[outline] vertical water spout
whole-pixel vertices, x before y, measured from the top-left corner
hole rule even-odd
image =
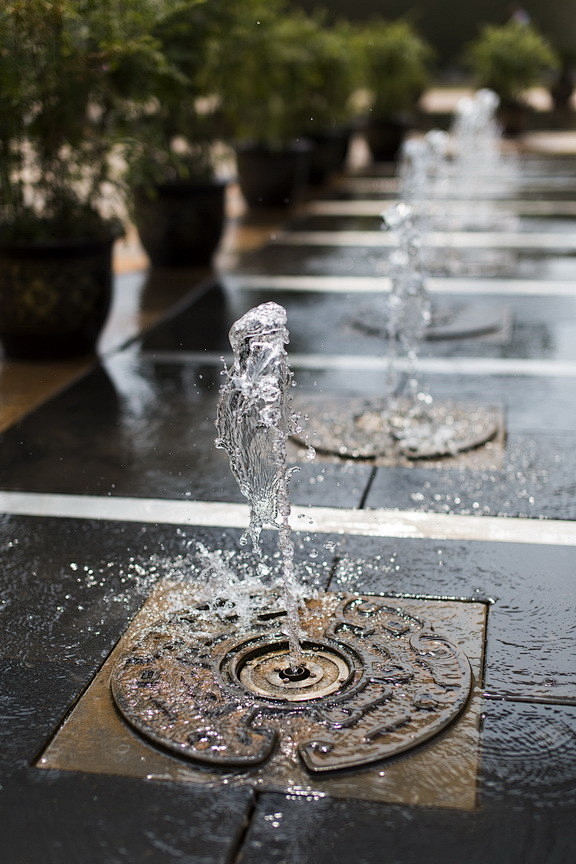
[[[390,274],[392,286],[389,301],[388,331],[389,345],[388,392],[393,401],[402,394],[407,397],[411,408],[415,408],[418,385],[416,374],[418,353],[426,328],[430,322],[431,315],[430,300],[426,288],[422,264],[421,233],[416,224],[412,207],[403,202],[389,208],[383,213],[384,227],[393,232],[396,238],[397,246],[390,256]],[[400,359],[404,361],[405,376],[401,375]]]
[[[215,445],[228,453],[231,470],[250,506],[250,525],[241,542],[252,541],[255,550],[260,554],[260,534],[266,524],[278,528],[278,543],[282,558],[284,597],[288,619],[287,635],[289,642],[291,666],[297,668],[300,656],[298,604],[295,591],[294,548],[289,520],[290,506],[287,486],[291,472],[287,463],[287,438],[297,429],[296,417],[292,410],[291,391],[293,376],[288,364],[285,346],[289,341],[285,308],[270,301],[252,309],[232,325],[229,336],[234,355],[233,366],[224,370],[225,380],[221,388],[216,421],[218,433]]]

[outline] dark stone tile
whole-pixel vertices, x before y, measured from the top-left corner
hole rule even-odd
[[[516,805],[530,804],[536,808],[576,807],[576,707],[489,701],[484,704],[482,731],[480,796],[482,804],[487,806],[503,800]]]
[[[12,658],[0,661],[0,712],[1,716],[0,731],[0,772],[32,764],[50,739],[71,706],[89,681],[90,671],[86,667],[48,661],[32,663]],[[0,773],[0,787],[2,782]]]
[[[219,366],[197,364],[160,364],[126,353],[111,360],[30,415],[0,438],[0,489],[14,490],[240,502],[244,500],[231,473],[227,455],[215,447],[216,429],[214,424],[220,379]],[[331,503],[335,506],[357,507],[371,474],[368,466],[327,466],[308,464],[304,460],[290,485],[293,504]]]
[[[228,332],[233,322],[251,308],[263,302],[274,301],[286,308],[290,335],[288,353],[323,354],[350,354],[386,356],[389,349],[386,337],[387,297],[358,292],[351,293],[283,291],[243,289],[241,275],[222,280],[232,286],[229,291],[217,284],[201,300],[181,310],[179,314],[153,330],[143,341],[144,350],[230,351]],[[424,340],[419,351],[421,357],[486,357],[576,360],[576,299],[568,297],[520,297],[480,296],[465,299],[434,294],[432,298],[433,308],[440,319],[464,313],[468,319],[500,323],[500,329],[470,337]]]
[[[145,861],[151,864],[174,864],[184,861],[194,864],[232,864],[239,841],[252,808],[252,794],[249,790],[199,789],[187,785],[133,780],[126,778],[32,770],[26,774],[3,782],[1,795],[3,816],[2,850],[10,864],[55,864],[72,861],[87,864],[138,864]]]
[[[391,247],[380,248],[373,246],[347,245],[304,245],[286,243],[279,240],[245,256],[235,269],[239,274],[335,275],[373,276],[386,275]],[[576,258],[566,254],[540,254],[535,251],[495,250],[486,248],[480,250],[460,249],[447,251],[434,267],[434,276],[473,276],[505,278],[556,279],[572,279],[576,273]]]
[[[304,231],[381,231],[383,227],[383,220],[381,216],[377,215],[316,214],[312,213],[293,220],[287,226],[289,230]],[[551,216],[547,217],[523,216],[517,218],[516,225],[512,230],[518,233],[535,233],[574,234],[574,219]],[[385,206],[381,209],[385,212]],[[493,230],[487,227],[487,231]]]
[[[49,661],[92,669],[104,659],[131,615],[138,609],[144,595],[137,591],[138,576],[161,549],[155,544],[147,544],[147,526],[124,526],[85,521],[30,517],[3,517],[0,532],[3,555],[3,565],[0,578],[3,626],[0,641],[0,656],[32,665]]]
[[[220,350],[224,352],[230,350],[228,335],[229,328],[239,315],[234,314],[233,301],[218,281],[214,281],[200,296],[194,295],[188,303],[184,303],[146,334],[140,342],[144,350]]]
[[[506,442],[503,464],[485,469],[451,468],[448,459],[442,468],[427,468],[424,462],[415,463],[413,468],[378,468],[365,502],[367,508],[392,508],[429,512],[536,518],[549,518],[571,520],[576,518],[576,484],[573,479],[576,463],[572,436],[568,434],[549,434],[537,433],[525,435],[511,433]]]
[[[566,864],[573,859],[576,839],[572,805],[560,805],[554,809],[518,809],[503,803],[476,813],[464,813],[425,808],[420,809],[379,805],[302,796],[284,796],[268,794],[260,798],[238,864],[296,864],[349,864],[352,860],[362,864],[381,864],[386,861],[401,864],[419,864],[423,861],[446,864],[460,864],[464,859],[471,864]]]
[[[367,538],[348,536],[338,551],[342,558],[330,587],[360,592],[489,600],[484,686],[489,693],[519,697],[576,701],[576,671],[573,661],[573,643],[576,632],[573,610],[576,599],[576,585],[573,578],[576,556],[576,548],[500,542],[473,542]]]

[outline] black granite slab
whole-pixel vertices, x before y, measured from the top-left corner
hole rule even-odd
[[[544,179],[548,181],[561,177],[565,183],[570,183],[576,180],[576,176],[574,156],[569,153],[526,151],[512,153],[510,160],[505,160],[504,164],[508,163],[514,172],[521,171],[521,177],[530,178],[534,177],[540,181]],[[397,163],[393,161],[373,161],[358,168],[353,176],[386,176],[395,175],[397,170]]]
[[[252,796],[249,790],[196,789],[188,784],[139,782],[127,778],[30,770],[10,778],[1,778],[3,823],[2,844],[4,859],[12,864],[56,864],[60,862],[81,862],[85,864],[118,864],[148,862],[152,864],[174,864],[184,861],[194,864],[232,864],[247,820],[252,809]]]
[[[532,805],[507,804],[501,801],[476,813],[439,810],[435,808],[413,808],[311,798],[268,794],[260,798],[238,864],[258,864],[265,859],[268,864],[349,864],[354,861],[364,864],[382,864],[388,862],[411,864],[426,861],[442,864],[460,864],[464,860],[470,864],[567,864],[572,860],[576,846],[573,800],[549,808]]]
[[[360,292],[351,293],[259,290],[242,287],[242,276],[218,283],[200,299],[163,323],[144,338],[142,345],[144,351],[178,350],[230,352],[228,333],[233,322],[251,308],[265,302],[274,301],[286,308],[290,335],[288,353],[323,354],[352,354],[386,356],[389,350],[386,329],[388,313],[386,295]],[[466,311],[480,320],[494,320],[500,327],[473,337],[424,340],[420,348],[420,357],[481,357],[576,360],[576,297],[535,297],[484,295],[466,298],[435,294],[431,298],[433,314],[440,318]]]
[[[388,200],[398,200],[398,190],[396,184],[391,182],[396,178],[389,175],[382,178],[370,167],[367,172],[349,176],[342,182],[337,182],[318,192],[316,197],[320,199],[355,200],[382,200],[384,204]],[[553,177],[549,175],[544,179],[542,175],[529,178],[527,182],[508,190],[503,190],[499,193],[490,188],[483,199],[495,202],[502,201],[504,205],[511,200],[540,201],[573,201],[575,196],[575,182],[566,176]],[[459,200],[457,196],[454,200]]]
[[[253,803],[250,790],[210,789],[168,782],[136,782],[123,777],[39,770],[33,766],[46,743],[88,684],[156,580],[191,572],[195,543],[200,540],[209,549],[239,550],[239,532],[65,519],[3,516],[0,525],[3,564],[0,573],[0,794],[2,814],[2,857],[11,864],[50,864],[62,861],[101,862],[232,862]],[[314,542],[310,539],[303,549],[297,546],[296,557],[301,565],[309,558]],[[325,584],[329,567],[314,562],[314,571]],[[265,548],[272,554],[272,535],[265,537]]]
[[[383,231],[383,221],[381,215],[367,214],[331,214],[311,213],[291,220],[286,227],[290,230],[303,231]],[[575,226],[575,220],[569,217],[547,216],[527,216],[514,217],[514,223],[507,231],[528,234],[527,243],[531,236],[538,233],[559,235],[568,234],[574,236]],[[493,204],[495,223],[499,216],[514,216],[514,211],[504,203],[502,203],[503,214],[498,214],[498,204]],[[493,230],[500,231],[500,225],[492,229],[488,220],[485,227],[474,229],[489,232]],[[457,226],[457,217],[454,217],[455,230],[460,230]],[[442,207],[438,206],[439,217],[442,213]],[[538,245],[534,236],[534,245]],[[442,231],[441,226],[437,230]]]
[[[349,536],[339,550],[342,558],[330,587],[356,591],[464,598],[489,601],[484,687],[492,696],[565,701],[576,704],[576,668],[573,661],[573,643],[576,632],[576,582],[574,578],[576,563],[576,549],[572,547],[547,546],[529,543],[384,539]]]
[[[47,737],[66,713],[156,579],[179,569],[197,540],[212,548],[236,551],[240,532],[63,519],[4,517],[0,529],[7,563],[0,576],[3,607],[1,702],[4,707],[2,775],[4,812],[11,816],[4,840],[15,862],[56,859],[56,852],[86,861],[182,860],[232,862],[252,804],[249,793],[111,777],[40,771],[31,767]],[[573,841],[565,820],[555,820],[576,802],[576,706],[529,704],[518,699],[569,702],[576,698],[576,680],[572,660],[575,549],[496,543],[458,543],[337,537],[340,561],[330,588],[490,599],[486,656],[486,700],[481,744],[480,811],[468,813],[317,799],[313,796],[261,796],[242,853],[244,861],[348,861],[348,841],[360,843],[365,862],[381,862],[380,829],[384,823],[397,849],[398,860],[415,860],[421,852],[454,856],[458,847],[449,837],[469,837],[471,861],[504,849],[502,861],[519,860],[527,828],[535,819],[539,826],[535,849],[542,854],[552,836],[563,855]],[[515,828],[497,847],[498,818],[503,808],[512,815]],[[327,537],[315,537],[297,552],[300,561],[313,549],[324,549]],[[92,816],[82,832],[69,824],[88,810]],[[326,586],[332,552],[325,552],[328,566],[319,568]],[[401,833],[410,824],[410,841]],[[112,857],[120,847],[125,858]]]
[[[379,248],[373,246],[351,245],[304,245],[284,243],[279,239],[258,250],[246,255],[235,268],[235,272],[263,275],[268,274],[343,276],[372,276],[387,275],[389,268],[388,260],[392,247]],[[543,254],[526,250],[493,250],[487,247],[479,250],[451,248],[447,247],[437,259],[437,265],[430,274],[437,276],[451,276],[512,278],[547,279],[574,279],[576,275],[576,258],[574,254]]]
[[[124,354],[115,358],[23,420],[0,438],[0,487],[9,490],[243,502],[225,453],[214,447],[216,396],[220,370],[212,364],[160,363]],[[482,376],[425,376],[423,385],[436,399],[449,398],[464,402],[487,402],[504,406],[508,435],[503,464],[484,471],[459,468],[437,470],[420,461],[410,468],[378,468],[364,506],[501,515],[574,518],[573,434],[576,399],[576,381],[526,376],[491,376],[488,389]],[[335,464],[303,460],[292,478],[290,492],[293,504],[356,507],[363,501],[373,474],[369,464],[350,460]],[[378,396],[385,372],[298,370],[297,377],[302,395],[310,392]]]
[[[214,425],[221,367],[207,364],[158,364],[127,352],[116,356],[33,413],[0,437],[0,489],[11,490],[245,502],[230,471],[227,454],[215,447],[216,430]],[[304,458],[292,476],[290,493],[293,504],[330,503],[334,506],[356,507],[361,500],[372,470],[366,465],[333,466],[310,463]]]
[[[439,468],[417,462],[410,468],[378,468],[365,500],[365,506],[370,509],[380,507],[442,513],[458,513],[466,515],[541,518],[572,520],[576,518],[576,461],[573,435],[536,433],[527,435],[512,433],[508,435],[502,464],[486,468],[451,467],[447,461]]]

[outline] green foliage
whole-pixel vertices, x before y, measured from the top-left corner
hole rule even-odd
[[[155,184],[193,178],[207,178],[213,175],[213,142],[219,131],[219,119],[213,94],[213,85],[207,73],[208,60],[244,7],[245,0],[205,0],[201,4],[194,0],[181,4],[159,20],[151,33],[168,66],[159,66],[148,80],[149,100],[131,106],[131,113],[125,118],[129,139],[127,149],[131,183],[153,190]]]
[[[209,73],[221,103],[221,113],[228,136],[238,141],[252,141],[278,149],[307,130],[339,124],[349,116],[348,99],[354,85],[354,68],[346,24],[327,26],[324,14],[307,14],[290,6],[282,0],[243,0],[241,14],[237,15],[222,38],[212,44]]]
[[[319,12],[313,18],[314,28],[310,35],[309,47],[311,48],[310,67],[310,85],[305,93],[300,95],[306,104],[306,118],[301,132],[323,131],[348,124],[354,115],[354,95],[362,83],[360,58],[358,54],[354,27],[350,22],[340,21],[328,26],[325,16]]]
[[[232,24],[226,37],[211,45],[210,70],[215,89],[221,101],[221,112],[227,135],[237,140],[250,140],[280,147],[288,140],[296,136],[303,120],[302,103],[302,91],[310,85],[309,72],[310,53],[307,41],[314,27],[303,13],[285,13],[283,0],[254,0]]]
[[[184,4],[179,0],[99,0],[5,0],[0,8],[0,227],[2,239],[61,234],[82,236],[96,224],[109,231],[99,213],[105,197],[113,190],[117,122],[131,107],[148,99],[147,81],[158,75],[174,75],[152,30],[159,19]]]
[[[511,21],[502,26],[487,25],[483,27],[478,37],[469,47],[469,61],[476,78],[478,86],[488,87],[496,92],[504,102],[519,101],[523,90],[541,83],[546,74],[558,68],[559,60],[553,49],[541,34],[531,25]]]
[[[371,97],[371,109],[374,117],[385,118],[413,109],[419,97],[430,81],[430,73],[429,69],[433,56],[433,51],[426,41],[420,36],[408,21],[401,19],[391,22],[377,19],[356,27],[357,50],[363,59],[365,86]]]

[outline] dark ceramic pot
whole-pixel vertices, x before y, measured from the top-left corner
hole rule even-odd
[[[398,157],[405,137],[412,125],[406,119],[398,117],[390,118],[369,118],[364,128],[364,135],[373,160],[377,162],[386,161],[395,161]]]
[[[309,182],[313,185],[319,185],[328,181],[335,174],[343,169],[346,161],[351,133],[349,129],[333,129],[322,132],[316,132],[306,135],[312,145],[310,161]]]
[[[6,355],[11,358],[41,360],[68,358],[93,352],[109,311],[112,294],[112,251],[115,237],[102,240],[61,242],[41,245],[18,243],[0,245],[0,339]]]
[[[249,207],[253,208],[270,207],[285,207],[295,204],[304,197],[309,177],[311,144],[303,140],[298,140],[285,148],[277,150],[260,144],[246,144],[237,146],[236,151],[238,180],[241,191]]]
[[[134,221],[143,247],[154,266],[165,267],[184,267],[203,266],[209,264],[221,239],[225,222],[225,197],[226,183],[217,181],[177,181],[157,185],[151,193],[140,188],[134,190]]]
[[[530,123],[530,109],[528,105],[519,101],[502,99],[497,111],[497,116],[502,129],[502,132],[505,137],[513,138],[518,137],[523,134],[528,130]]]

